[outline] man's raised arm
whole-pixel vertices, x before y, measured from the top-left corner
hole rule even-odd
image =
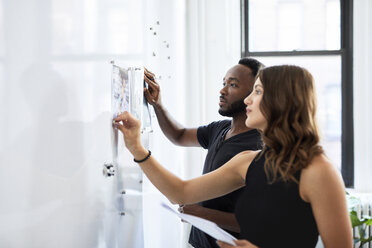
[[[145,67],[144,74],[144,79],[148,85],[148,88],[145,88],[144,91],[145,96],[148,102],[153,106],[161,129],[165,135],[170,141],[176,145],[183,146],[200,146],[197,137],[197,128],[185,128],[174,119],[163,106],[161,102],[160,89],[159,85],[155,79],[155,74],[149,71]]]

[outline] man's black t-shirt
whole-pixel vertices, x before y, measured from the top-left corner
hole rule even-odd
[[[227,162],[238,153],[247,150],[256,150],[261,149],[261,136],[257,130],[251,130],[234,136],[224,141],[226,133],[230,130],[231,124],[231,120],[223,120],[221,121],[213,122],[208,125],[199,127],[197,131],[197,137],[200,144],[203,148],[208,149],[208,152],[204,163],[203,174],[210,172],[218,168]],[[243,189],[238,190],[224,196],[199,203],[201,206],[221,211],[233,213],[234,211],[235,205],[239,196]],[[203,248],[218,247],[215,239],[196,228],[192,227],[190,235],[189,242],[194,248]],[[240,236],[237,233],[229,232],[236,237]]]

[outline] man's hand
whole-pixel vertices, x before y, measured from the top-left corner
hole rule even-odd
[[[259,248],[248,241],[246,240],[236,240],[234,241],[236,245],[234,246],[228,244],[221,241],[217,241],[217,244],[220,246],[218,247],[225,248],[231,248],[235,247],[246,248]]]
[[[155,74],[144,68],[144,79],[148,85],[148,88],[144,88],[144,93],[146,98],[149,103],[155,107],[161,105],[160,88],[159,84],[156,82],[155,78]]]
[[[240,228],[238,223],[235,217],[234,213],[230,213],[217,210],[203,207],[198,204],[192,204],[188,205],[180,205],[178,209],[179,212],[187,214],[192,215],[206,219],[215,223],[222,228],[230,231],[238,233],[240,232]]]
[[[188,205],[180,205],[178,209],[179,212],[182,213],[188,214],[190,215],[199,216],[199,217],[203,216],[203,207],[197,204],[192,204]]]

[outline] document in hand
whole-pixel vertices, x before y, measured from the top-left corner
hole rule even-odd
[[[180,213],[172,208],[172,207],[165,203],[160,204],[168,210],[173,213],[180,217],[183,220],[187,222],[216,239],[222,241],[231,245],[235,245],[234,240],[236,240],[236,238],[216,225],[215,223],[205,219],[191,215]]]

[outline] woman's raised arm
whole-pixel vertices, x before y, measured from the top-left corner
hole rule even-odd
[[[245,185],[245,177],[247,169],[257,152],[246,151],[237,155],[218,169],[202,176],[188,180],[183,180],[176,176],[166,169],[152,156],[139,164],[146,175],[149,179],[172,203],[185,204],[195,203],[218,197],[233,191]],[[125,112],[114,119],[116,127],[123,133],[125,144],[136,160],[142,160],[148,156],[148,152],[142,145],[140,139],[140,122],[133,117],[130,113]]]

